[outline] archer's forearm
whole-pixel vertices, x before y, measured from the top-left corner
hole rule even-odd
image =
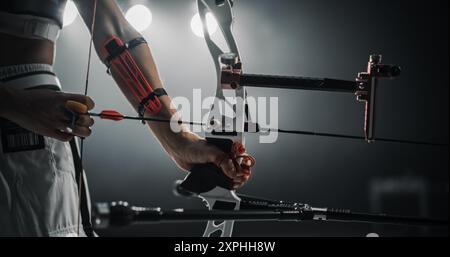
[[[188,132],[183,132],[177,133],[172,130],[170,123],[154,122],[147,122],[153,133],[157,138],[167,152],[172,156],[176,155],[177,150],[180,150],[187,136],[192,139],[193,135]],[[155,62],[150,51],[150,47],[146,44],[142,44],[134,49],[130,50],[130,52],[138,67],[142,72],[145,78],[149,83],[152,89],[163,88],[156,66]],[[171,119],[177,112],[173,108],[171,100],[169,96],[161,96],[159,99],[162,105],[160,113],[155,116],[146,112],[145,116],[149,118],[159,118],[165,120]],[[135,96],[129,86],[123,82],[118,73],[117,75],[113,68],[111,71],[113,77],[123,93],[136,111],[138,111],[141,103],[139,99]]]
[[[106,1],[97,1],[97,10],[93,35],[94,44],[97,52],[102,61],[106,64],[107,55],[104,50],[104,44],[113,37],[118,37],[124,42],[128,42],[141,36],[126,20],[117,5],[114,1],[104,0]],[[179,149],[182,148],[183,144],[190,140],[195,140],[196,136],[190,132],[178,133],[173,132],[169,124],[157,122],[147,122],[152,131],[164,148],[170,155],[174,156]],[[152,89],[163,88],[158,72],[156,64],[150,50],[150,46],[146,44],[142,44],[133,49],[129,50],[139,69]],[[121,90],[135,110],[138,111],[140,104],[140,99],[135,96],[127,83],[112,69],[112,76]],[[93,7],[92,2],[94,1],[78,0],[78,7],[88,28],[92,28]],[[167,96],[163,96],[159,98],[162,104],[162,110],[155,118],[170,119],[177,111],[171,108],[171,99]]]

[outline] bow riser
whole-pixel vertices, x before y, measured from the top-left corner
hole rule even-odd
[[[232,11],[232,2],[229,0],[224,1],[208,0],[198,0],[198,5],[199,13],[203,26],[204,37],[214,63],[216,70],[217,87],[215,100],[209,115],[205,135],[208,143],[214,145],[226,153],[231,153],[234,145],[238,144],[244,146],[244,138],[246,115],[246,90],[242,87],[235,90],[229,90],[225,93],[221,82],[222,66],[225,59],[221,58],[226,53],[235,57],[236,65],[240,66],[240,57],[237,45],[232,32],[232,26],[234,18]],[[240,204],[240,199],[232,189],[234,183],[223,174],[221,169],[214,164],[205,164],[203,165],[197,165],[191,169],[191,173],[177,187],[179,193],[188,192],[197,194],[197,196],[204,200],[209,210],[239,210]],[[234,220],[218,221],[209,220],[204,235],[206,237],[216,236],[223,237],[232,237]],[[212,39],[208,31],[206,19],[207,13],[211,13],[216,19],[230,52],[221,49]]]
[[[234,37],[232,31],[232,27],[234,20],[232,9],[232,3],[228,0],[219,5],[216,0],[199,0],[198,3],[199,12],[203,27],[204,36],[216,69],[217,88],[215,101],[208,120],[209,127],[207,127],[206,139],[226,152],[231,152],[230,144],[238,143],[244,145],[244,139],[245,109],[246,91],[243,87],[238,90],[234,90],[234,96],[225,99],[225,95],[221,77],[222,69],[221,57],[226,51],[222,50],[212,39],[208,31],[206,16],[209,11],[214,16],[222,33],[230,52],[240,60],[240,54]],[[206,201],[209,210],[223,209],[234,210],[239,210],[240,204],[240,200],[233,191],[221,187],[217,187],[210,191],[202,194],[199,196]],[[208,222],[203,237],[231,237],[233,231],[234,221],[230,220],[220,221],[209,220]],[[224,149],[222,142],[226,142],[227,147]],[[233,90],[229,90],[227,94],[233,94]],[[234,102],[227,101],[230,99],[235,100]],[[222,204],[222,208],[218,207],[218,204]],[[233,110],[229,113],[225,110]]]

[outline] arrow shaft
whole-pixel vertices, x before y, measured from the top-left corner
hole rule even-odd
[[[171,120],[167,119],[142,117],[126,116],[114,111],[114,113],[109,113],[105,112],[99,113],[89,113],[89,115],[100,118],[114,121],[127,120],[146,121],[166,123],[175,123],[187,125],[205,126],[205,124],[200,122],[184,121],[179,121]],[[258,132],[268,133],[275,132],[285,134],[300,135],[321,137],[336,138],[344,139],[361,140],[366,140],[366,138],[362,136],[356,136],[339,134],[327,133],[316,132],[312,131],[290,130],[269,128],[260,128]],[[420,141],[405,140],[395,139],[381,138],[377,138],[373,141],[379,142],[409,144],[413,145],[434,146],[448,146],[448,144]]]
[[[115,115],[107,115],[100,113],[88,113],[90,116],[102,118],[102,119],[113,120],[117,121],[124,120],[125,120],[148,121],[166,123],[175,123],[189,125],[193,125],[204,126],[205,124],[197,122],[187,121],[178,121],[166,119],[156,118],[149,118],[145,117],[145,118],[131,116],[127,116],[119,114]]]

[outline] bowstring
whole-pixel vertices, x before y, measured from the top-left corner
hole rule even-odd
[[[97,0],[94,0],[93,12],[91,24],[91,35],[88,53],[88,59],[86,75],[85,84],[84,96],[88,96],[89,80],[90,76],[92,51],[94,38],[95,24],[97,8]],[[84,170],[83,160],[84,146],[84,138],[80,138],[80,155],[81,169],[78,184],[78,197],[77,228],[77,232],[78,238],[80,235],[80,231],[81,209],[81,196],[83,184]]]

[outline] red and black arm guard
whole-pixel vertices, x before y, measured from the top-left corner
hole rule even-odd
[[[108,73],[114,72],[130,90],[139,103],[138,113],[143,118],[146,112],[153,116],[159,115],[163,107],[160,101],[159,97],[167,95],[167,92],[162,88],[153,89],[143,74],[143,73],[131,54],[130,50],[142,44],[146,44],[147,43],[145,39],[141,37],[134,39],[127,43],[124,43],[119,37],[112,37],[105,42],[103,49],[107,55],[106,61],[108,68]]]

